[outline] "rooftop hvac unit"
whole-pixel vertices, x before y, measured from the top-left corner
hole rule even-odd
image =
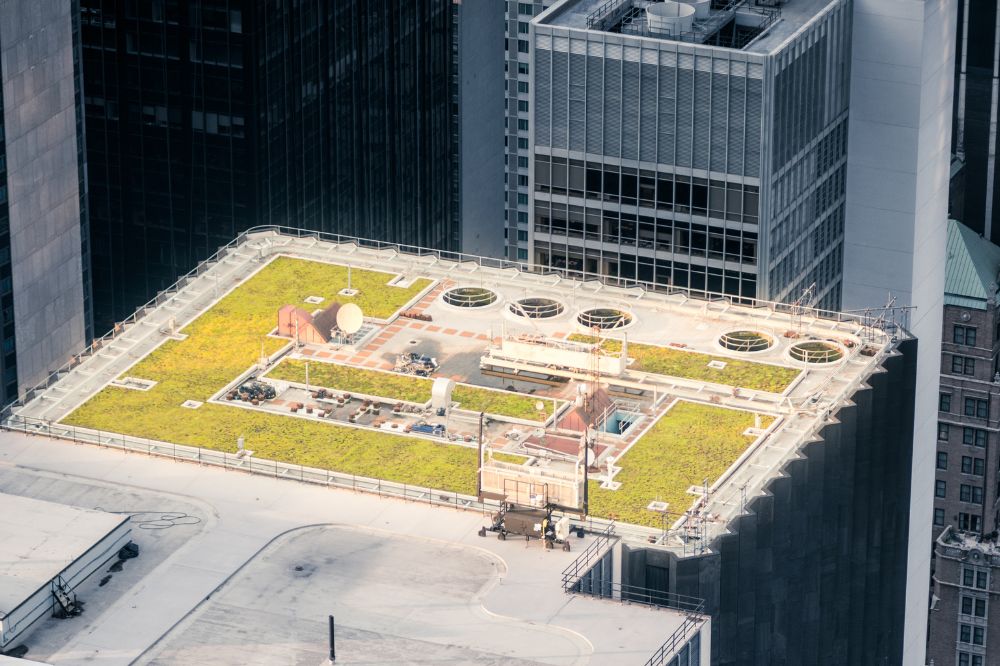
[[[651,32],[659,33],[674,36],[679,36],[684,33],[691,32],[696,11],[695,7],[670,0],[665,0],[664,2],[651,4],[646,10],[648,27]]]

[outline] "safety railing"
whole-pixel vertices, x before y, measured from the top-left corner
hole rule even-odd
[[[669,662],[676,654],[677,650],[682,647],[687,640],[692,631],[704,623],[706,617],[696,614],[688,614],[685,618],[681,626],[676,629],[650,658],[644,666],[663,666]]]
[[[894,317],[891,321],[883,320],[884,310],[872,310],[855,313],[846,313],[704,291],[693,292],[673,286],[647,281],[615,277],[558,267],[538,266],[527,263],[380,241],[330,233],[278,226],[258,226],[245,231],[147,302],[101,337],[95,339],[85,348],[35,386],[22,392],[18,399],[0,409],[0,421],[7,419],[17,407],[25,405],[61,379],[79,364],[100,352],[105,346],[180,292],[191,281],[204,273],[249,242],[266,238],[263,234],[273,234],[279,238],[305,238],[415,257],[430,257],[434,263],[445,261],[474,264],[480,267],[531,274],[538,278],[575,279],[598,282],[606,286],[655,292],[665,296],[678,295],[703,302],[708,306],[715,304],[767,308],[776,313],[815,317],[837,322],[849,322],[874,328],[892,329],[892,336],[904,337],[906,323]],[[893,311],[908,312],[909,308],[893,308]],[[275,245],[271,249],[280,254],[281,246]]]
[[[202,448],[65,425],[44,420],[15,415],[0,424],[3,430],[30,435],[38,435],[129,452],[134,452],[179,461],[219,467],[230,470],[263,475],[368,493],[422,503],[472,510],[494,511],[499,509],[499,502],[481,501],[475,497],[454,492],[342,473],[288,463]]]
[[[615,524],[612,520],[596,537],[580,555],[562,572],[562,584],[565,592],[575,592],[580,580],[604,555],[607,549],[621,538],[615,533]]]

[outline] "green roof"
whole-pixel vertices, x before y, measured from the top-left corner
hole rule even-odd
[[[1000,271],[1000,246],[993,244],[968,227],[954,220],[948,220],[947,261],[945,280],[945,304],[985,310],[987,301],[996,291],[997,278]]]

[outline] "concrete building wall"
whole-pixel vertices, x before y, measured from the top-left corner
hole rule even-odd
[[[504,21],[505,2],[467,2],[457,6],[459,20],[458,39],[460,150],[460,189],[461,251],[470,254],[501,258],[505,256],[504,224],[503,212],[505,196],[504,177],[505,167],[502,140],[504,133],[504,104],[503,71],[505,54],[503,33],[500,29]]]
[[[915,417],[906,605],[907,623],[903,664],[924,663],[935,457],[936,412],[945,260],[956,11],[955,0],[855,0],[852,49],[843,308],[849,309],[883,305],[891,292],[898,305],[914,305],[909,328],[920,339]]]
[[[18,381],[22,392],[44,379],[49,372],[65,364],[85,343],[85,316],[83,300],[79,193],[71,5],[67,0],[39,0],[32,2],[1,0],[0,7],[0,66],[2,70],[7,160],[16,345],[18,353]]]
[[[948,532],[935,545],[935,568],[932,587],[927,662],[935,665],[988,666],[996,663],[1000,652],[1000,631],[996,631],[996,622],[990,627],[990,617],[998,614],[997,606],[1000,601],[1000,552],[995,539],[988,539],[981,542]]]
[[[870,377],[870,389],[858,391],[818,434],[820,440],[803,446],[799,458],[789,461],[766,488],[768,494],[747,500],[746,513],[729,524],[729,532],[709,543],[709,554],[679,558],[672,553],[654,548],[628,551],[621,581],[626,585],[702,598],[712,618],[712,663],[722,666],[868,664],[919,664],[902,658],[909,518],[911,430],[917,341],[900,343],[899,354],[884,361],[885,372]],[[923,579],[924,599],[926,609],[927,579]]]
[[[1000,464],[1000,435],[995,425],[1000,417],[1000,384],[994,382],[995,367],[993,359],[1000,353],[1000,340],[997,336],[997,308],[995,302],[989,302],[985,309],[947,305],[944,310],[937,444],[934,497],[933,538],[937,537],[948,524],[968,532],[987,533],[998,528],[997,500],[997,471]],[[967,344],[966,333],[975,330],[975,345]],[[986,400],[985,413],[980,409]]]

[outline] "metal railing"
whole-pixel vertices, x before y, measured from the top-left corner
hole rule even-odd
[[[564,591],[568,593],[578,591],[578,585],[582,577],[604,556],[606,548],[613,545],[622,538],[615,533],[615,522],[611,521],[602,532],[598,533],[595,539],[562,573],[562,582]]]
[[[128,452],[134,452],[184,462],[220,467],[225,469],[351,490],[422,503],[471,510],[494,511],[500,509],[500,503],[492,501],[480,501],[475,497],[455,492],[337,472],[225,452],[108,432],[53,423],[46,420],[14,415],[0,424],[0,429],[27,435],[38,435]]]
[[[273,234],[278,238],[309,238],[321,241],[342,244],[415,257],[430,257],[434,262],[449,261],[460,263],[472,263],[480,267],[524,273],[540,278],[573,279],[598,282],[603,285],[625,289],[637,289],[643,292],[652,291],[665,296],[678,295],[705,303],[707,308],[715,304],[724,306],[737,305],[755,308],[766,308],[777,313],[807,315],[836,322],[851,322],[860,326],[878,326],[880,322],[864,321],[870,317],[870,311],[857,314],[844,313],[706,291],[693,291],[655,282],[616,277],[556,267],[540,266],[527,263],[366,239],[350,236],[272,225],[249,228],[140,307],[131,315],[114,326],[111,331],[93,341],[86,347],[36,385],[20,394],[19,398],[0,409],[0,421],[7,419],[16,408],[26,404],[64,377],[71,370],[99,352],[109,343],[179,293],[189,282],[205,273],[229,255],[262,234]],[[905,330],[897,328],[897,322],[891,322],[894,336],[905,337]],[[275,245],[268,249],[280,254],[281,246]]]
[[[662,666],[668,663],[671,658],[674,657],[678,648],[682,647],[692,629],[694,629],[704,623],[706,617],[693,614],[686,615],[683,624],[671,634],[664,643],[650,658],[644,666]]]

